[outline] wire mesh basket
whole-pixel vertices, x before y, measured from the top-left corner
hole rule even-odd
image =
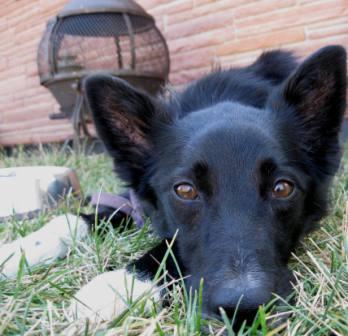
[[[60,113],[51,115],[51,118],[71,118],[74,123],[74,128],[80,128],[88,113],[81,91],[80,83],[85,76],[97,72],[106,72],[124,79],[131,84],[152,94],[158,93],[166,82],[168,77],[170,63],[167,45],[162,35],[156,26],[154,19],[133,1],[107,0],[72,0],[68,4],[58,16],[50,20],[40,43],[38,53],[38,65],[41,84],[50,90],[60,105]]]

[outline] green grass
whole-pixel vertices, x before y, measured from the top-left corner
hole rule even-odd
[[[154,303],[146,310],[142,300],[133,304],[128,311],[115,320],[95,325],[70,321],[67,312],[69,300],[82,285],[111,266],[120,268],[147,250],[156,243],[156,237],[150,234],[147,225],[141,232],[130,228],[125,232],[109,230],[103,242],[97,235],[92,235],[83,242],[75,245],[66,259],[60,260],[49,266],[42,266],[31,270],[29,275],[20,272],[15,280],[0,281],[0,335],[67,335],[69,330],[80,335],[233,335],[231,322],[225,315],[222,322],[202,320],[199,308],[202,296],[184,292],[178,284],[173,292],[171,306],[166,308]],[[261,307],[254,323],[251,327],[243,327],[238,335],[348,335],[348,240],[344,245],[344,237],[348,238],[348,151],[345,156],[340,175],[336,178],[332,194],[331,215],[323,221],[321,228],[305,240],[291,261],[291,266],[298,280],[295,290],[295,302],[292,306],[285,303],[280,312],[276,313],[267,307]],[[99,190],[117,192],[122,187],[112,173],[111,161],[103,155],[92,155],[88,156],[63,152],[54,148],[50,150],[39,150],[28,154],[19,149],[12,158],[0,153],[0,167],[31,165],[62,165],[75,168],[79,176],[85,195]],[[37,229],[55,215],[71,211],[76,213],[81,206],[78,200],[68,199],[59,209],[44,213],[34,220],[25,220],[21,222],[14,219],[5,224],[0,224],[0,244],[24,236]]]

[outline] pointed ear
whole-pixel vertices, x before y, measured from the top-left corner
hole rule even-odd
[[[295,72],[289,77],[281,88],[280,95],[271,98],[271,106],[276,109],[288,110],[294,118],[296,126],[300,131],[300,139],[302,147],[307,153],[320,170],[329,174],[334,174],[339,162],[339,134],[346,106],[346,91],[347,69],[346,52],[344,48],[340,46],[329,46],[319,50],[303,62]]]
[[[145,172],[145,168],[152,156],[153,142],[152,134],[154,122],[163,115],[158,111],[159,105],[156,100],[145,93],[134,88],[123,80],[118,78],[107,75],[93,75],[86,78],[84,82],[84,88],[91,111],[97,132],[109,153],[114,160],[116,170],[120,177],[132,187],[136,189],[140,182]]]

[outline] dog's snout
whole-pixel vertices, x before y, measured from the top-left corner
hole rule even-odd
[[[221,307],[225,311],[229,318],[236,316],[237,320],[241,322],[245,320],[248,322],[252,322],[260,306],[268,302],[271,298],[272,293],[268,286],[262,282],[256,285],[244,278],[227,282],[226,282],[217,287],[212,291],[209,310],[212,315],[220,315],[221,311]]]

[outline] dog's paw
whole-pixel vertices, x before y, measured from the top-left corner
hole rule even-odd
[[[79,290],[74,297],[69,310],[69,314],[74,320],[79,319],[88,319],[92,322],[109,321],[123,313],[139,300],[144,300],[145,304],[149,304],[153,300],[158,301],[160,297],[158,288],[152,282],[141,281],[135,278],[135,276],[129,273],[124,269],[105,273],[98,276]]]
[[[82,219],[73,215],[69,214],[56,217],[39,230],[25,237],[8,244],[1,246],[0,251],[0,278],[12,278],[17,275],[20,265],[23,255],[27,266],[32,267],[44,263],[49,263],[55,260],[66,256],[74,241],[79,241],[88,234],[89,228],[87,223]]]

